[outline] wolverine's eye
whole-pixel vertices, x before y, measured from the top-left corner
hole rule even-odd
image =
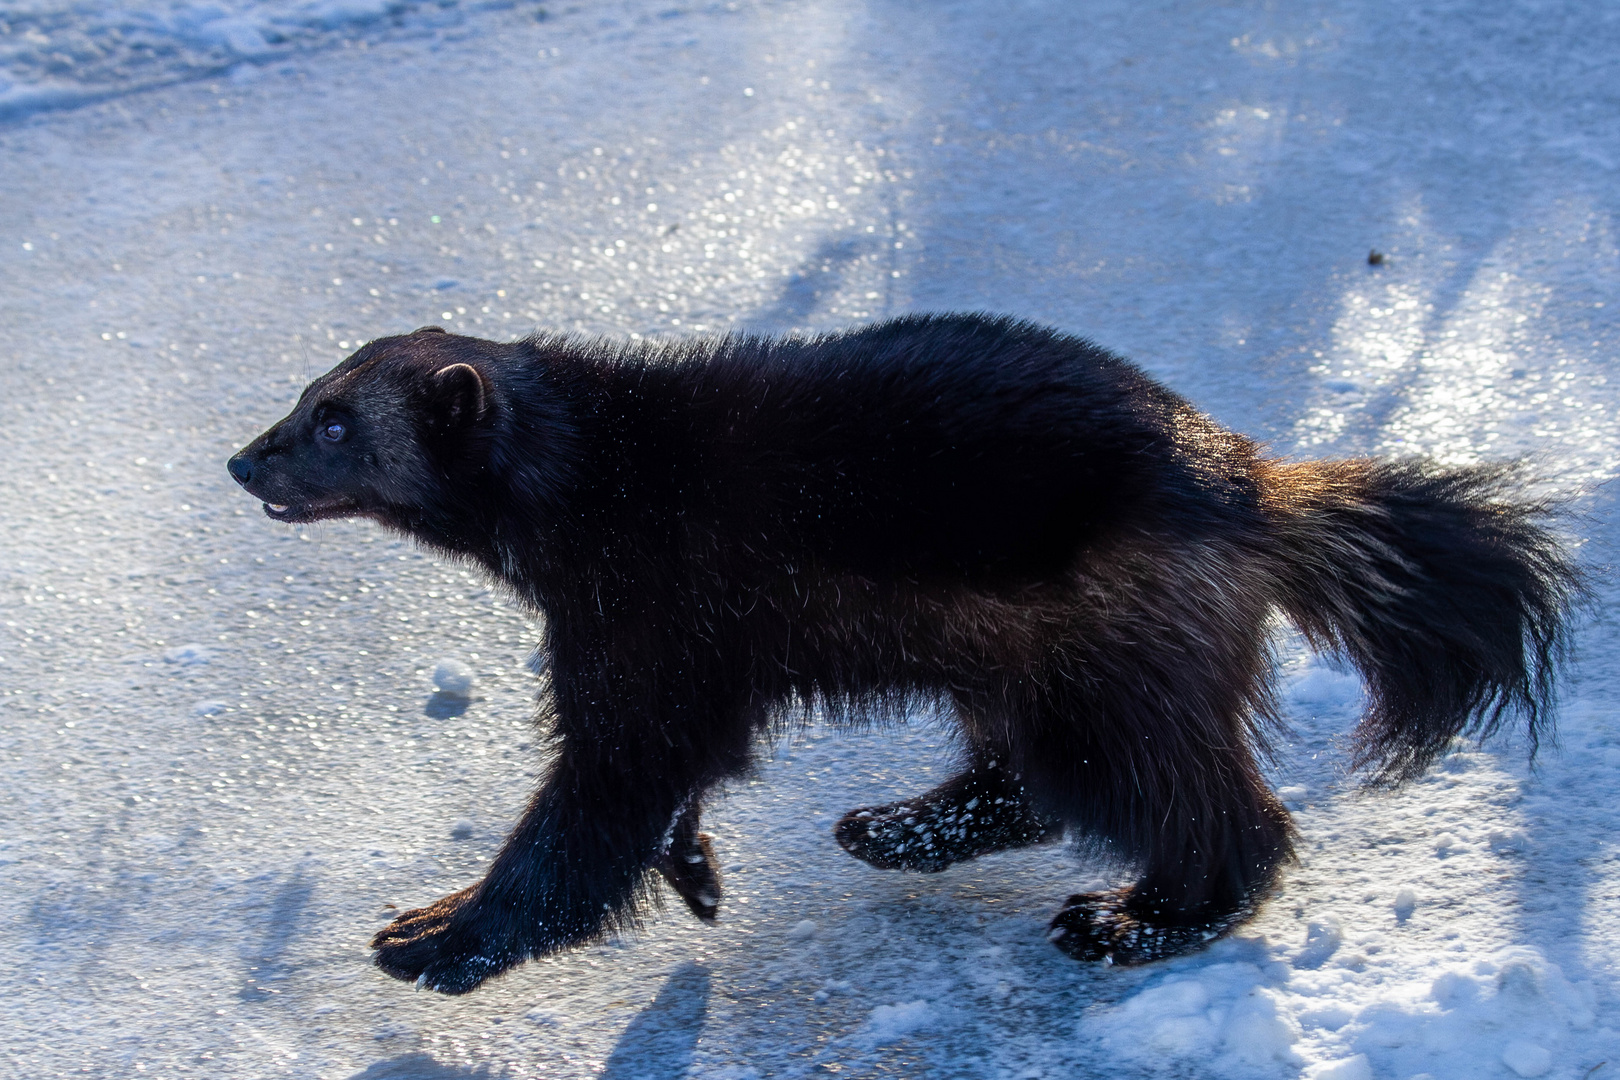
[[[346,434],[346,429],[344,425],[340,423],[333,422],[325,426],[321,432],[321,437],[329,441],[337,442],[342,440]]]

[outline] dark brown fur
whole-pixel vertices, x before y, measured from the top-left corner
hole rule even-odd
[[[543,719],[554,749],[546,779],[483,882],[402,917],[376,937],[377,963],[391,974],[456,994],[525,959],[594,938],[632,921],[656,868],[702,916],[720,884],[697,822],[704,793],[750,767],[759,734],[816,706],[837,721],[889,716],[917,702],[943,703],[956,716],[967,750],[963,775],[918,799],[845,817],[838,840],[873,864],[926,870],[1069,831],[1141,872],[1129,889],[1073,897],[1052,923],[1053,942],[1075,956],[1138,963],[1199,945],[1253,912],[1291,851],[1292,825],[1255,764],[1274,716],[1268,620],[1281,610],[1318,646],[1351,659],[1368,679],[1370,711],[1358,730],[1359,763],[1390,782],[1416,773],[1459,732],[1492,730],[1508,709],[1523,713],[1533,734],[1542,722],[1579,577],[1503,467],[1446,468],[1422,461],[1279,463],[1118,358],[1080,339],[1005,318],[939,315],[811,339],[726,338],[653,345],[540,337],[505,345],[429,331],[373,342],[311,386],[295,410],[231,461],[231,472],[282,521],[362,514],[484,568],[545,616]]]

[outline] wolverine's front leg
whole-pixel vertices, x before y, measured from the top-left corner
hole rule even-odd
[[[663,807],[609,773],[593,775],[564,763],[556,767],[480,883],[403,914],[372,939],[376,963],[389,975],[449,994],[464,994],[489,977],[531,958],[598,937],[629,917],[645,875],[657,857],[664,829],[681,800],[670,797]]]
[[[694,915],[710,923],[716,919],[721,892],[720,871],[710,835],[698,831],[700,805],[695,797],[672,824],[668,841],[655,864],[657,870]]]
[[[639,710],[567,725],[553,768],[481,883],[404,914],[374,937],[375,963],[391,976],[450,994],[465,993],[489,977],[528,959],[597,938],[632,921],[650,870],[660,869],[698,914],[711,918],[718,899],[718,880],[706,842],[697,832],[697,798],[709,785],[747,764],[738,754],[717,753],[707,744],[736,742],[718,736],[733,724],[691,722],[692,706],[651,714]],[[706,732],[710,739],[695,740],[695,732]]]

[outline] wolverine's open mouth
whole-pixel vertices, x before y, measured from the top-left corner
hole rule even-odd
[[[329,518],[351,516],[358,513],[358,506],[350,499],[333,499],[295,505],[275,504],[267,502],[263,504],[266,515],[275,520],[292,523],[307,522]]]

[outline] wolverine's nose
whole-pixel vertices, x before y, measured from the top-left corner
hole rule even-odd
[[[233,478],[240,484],[245,486],[250,480],[252,475],[252,468],[250,462],[241,454],[237,454],[228,461],[227,468]]]

